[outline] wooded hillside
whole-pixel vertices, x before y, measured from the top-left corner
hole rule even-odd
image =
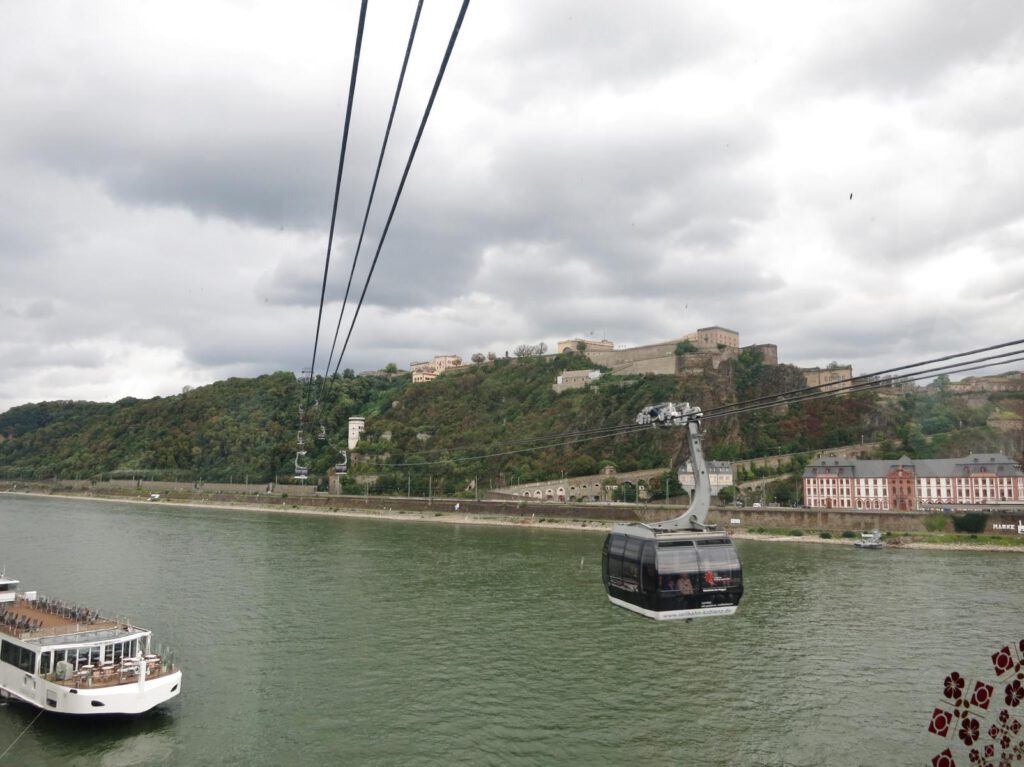
[[[698,376],[605,376],[588,387],[556,394],[551,387],[560,372],[592,366],[579,355],[497,360],[446,373],[430,383],[411,385],[409,375],[340,377],[331,383],[322,414],[327,440],[315,439],[321,416],[313,412],[305,429],[310,474],[324,477],[346,443],[349,416],[366,416],[367,429],[352,466],[352,481],[373,474],[378,492],[403,492],[430,484],[438,491],[460,492],[478,478],[483,487],[595,473],[608,463],[620,471],[666,467],[684,458],[679,430],[649,430],[624,436],[576,441],[572,434],[631,424],[642,406],[668,400],[688,401],[705,408],[802,388],[802,375],[790,365],[768,366],[746,352],[739,359]],[[244,482],[286,481],[293,475],[301,384],[291,373],[280,372],[251,379],[230,379],[168,397],[140,400],[129,398],[113,403],[47,402],[16,407],[0,415],[0,477],[10,479],[78,478],[124,476]],[[984,424],[994,410],[1022,413],[1024,404],[1021,393],[967,398],[950,393],[941,383],[910,393],[889,392],[854,394],[765,410],[735,418],[707,420],[706,453],[712,459],[737,459],[873,442],[882,443],[876,457],[944,457],[982,451],[1002,451],[1019,458],[1021,436],[993,430]]]

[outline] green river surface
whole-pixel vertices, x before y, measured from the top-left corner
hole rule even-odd
[[[739,540],[747,591],[735,617],[656,623],[609,605],[600,580],[601,534],[589,531],[442,524],[0,495],[0,561],[23,588],[118,615],[152,629],[184,671],[181,696],[138,719],[77,719],[46,714],[13,702],[0,707],[0,765],[122,766],[139,765],[925,765],[946,746],[966,765],[966,749],[927,732],[932,710],[942,699],[943,679],[955,669],[969,680],[992,677],[991,653],[1023,638],[1022,554],[964,551],[858,550],[850,546]]]

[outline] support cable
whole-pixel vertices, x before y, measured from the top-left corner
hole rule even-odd
[[[739,410],[713,413],[703,417],[710,418],[719,418],[745,414],[782,405],[798,404],[808,401],[841,395],[893,388],[907,383],[934,378],[936,372],[922,372],[912,375],[860,384],[856,387],[833,390],[809,392],[799,396],[751,405]],[[972,361],[964,362],[941,370],[950,373],[960,373],[983,369],[1011,362],[1024,361],[1024,353],[1020,356],[1000,361],[974,365]]]
[[[623,426],[616,434],[604,434],[579,438],[553,443],[494,453],[487,455],[445,459],[436,461],[393,463],[375,464],[382,467],[412,467],[461,463],[489,458],[500,457],[558,447],[617,436],[625,435],[653,428],[650,424]]]
[[[336,375],[346,351],[368,289],[373,273],[389,230],[428,119],[461,27],[470,0],[464,0],[456,21],[418,130],[390,210],[358,302],[356,307],[341,351],[338,357],[334,372]]]
[[[705,413],[704,417],[721,417],[735,415],[781,404],[789,404],[819,398],[822,393],[832,395],[833,391],[838,394],[844,394],[880,388],[887,388],[904,383],[931,378],[944,374],[957,373],[1018,361],[1021,357],[1013,356],[1024,353],[1020,348],[1013,351],[912,372],[907,374],[881,379],[877,375],[861,376],[851,380],[851,385],[836,389],[822,392],[822,387],[809,387],[773,395],[768,395],[741,403],[714,408]],[[988,363],[977,367],[964,367],[983,362]],[[837,384],[824,384],[828,387],[835,387]]]
[[[316,369],[315,363],[324,304],[330,261],[339,203],[339,198],[354,98],[368,0],[362,0],[353,57],[346,111],[334,196],[319,307],[312,359],[310,367],[311,375],[306,387],[305,399],[307,400]]]
[[[527,445],[534,442],[540,442],[568,438],[615,436],[618,432],[631,428],[633,424],[609,426],[586,430],[574,430],[512,440],[505,440],[491,443],[485,446],[466,446],[442,447],[406,453],[407,456],[423,456],[447,452],[458,451],[491,449],[503,447]]]
[[[812,400],[890,388],[915,381],[933,378],[946,372],[963,373],[1024,360],[1024,350],[1010,352],[941,366],[880,380],[877,373],[859,377],[860,381],[852,387],[824,391],[819,387],[811,387],[753,399],[734,405],[705,411],[702,417],[708,419],[720,418],[749,413],[782,405],[797,404]],[[512,450],[487,453],[472,456],[431,461],[375,464],[381,467],[414,467],[460,463],[524,453],[606,438],[628,435],[654,427],[651,425],[628,425],[593,430],[594,434],[582,432],[583,436],[558,442]],[[885,371],[906,370],[939,361],[949,360],[1024,342],[1017,341],[916,363]],[[546,435],[521,442],[539,441],[573,434],[569,432],[562,435]],[[456,447],[437,449],[451,451],[468,449]],[[511,441],[495,445],[512,445],[518,442]]]
[[[1019,346],[1024,344],[1024,338],[1015,341],[1007,342],[970,351],[931,359],[916,363],[900,366],[855,377],[849,380],[857,386],[862,382],[876,380],[879,376],[958,358],[971,356],[1012,346]],[[717,417],[721,411],[736,408],[744,408],[749,405],[769,401],[776,401],[780,398],[810,392],[818,391],[820,387],[805,387],[801,388],[754,398],[741,402],[709,409],[704,414],[705,418],[713,414]],[[983,359],[994,359],[1000,356],[1007,356],[1020,352],[1016,350],[1005,354]],[[966,362],[976,362],[981,360],[972,360]],[[901,378],[894,375],[894,379]]]
[[[340,328],[347,304],[368,221],[397,108],[421,13],[423,0],[419,0],[415,13],[387,124],[375,171],[353,260],[327,363],[325,369],[324,379],[321,386],[319,400],[324,402],[329,385],[329,376]]]

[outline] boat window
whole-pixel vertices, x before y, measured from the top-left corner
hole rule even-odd
[[[52,652],[44,652],[41,657],[39,673],[44,675],[50,672],[51,668]]]
[[[0,645],[0,661],[13,665],[21,670],[33,673],[35,672],[35,667],[36,653],[28,649],[7,641],[4,639]]]
[[[112,644],[104,645],[104,662],[113,662],[113,655],[114,647]]]
[[[55,663],[58,662],[67,660],[67,651],[63,649],[54,651],[54,657]]]

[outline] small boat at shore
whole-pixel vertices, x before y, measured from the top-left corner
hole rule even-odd
[[[0,575],[0,694],[48,711],[79,715],[116,714],[141,714],[177,696],[180,692],[182,673],[170,659],[154,653],[151,631],[120,620],[105,618],[93,610],[50,599],[32,592],[17,592],[18,581]]]
[[[879,549],[884,548],[885,544],[882,538],[882,533],[876,529],[869,533],[862,533],[860,540],[856,540],[853,545],[858,548],[867,549]]]

